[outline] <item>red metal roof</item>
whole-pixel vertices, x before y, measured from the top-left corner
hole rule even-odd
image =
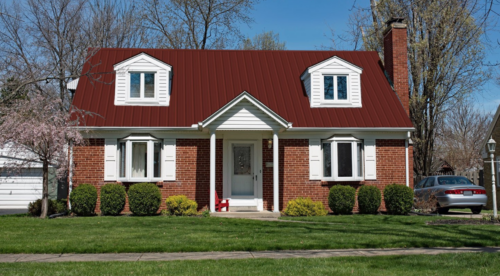
[[[294,127],[413,127],[398,98],[390,86],[383,72],[377,52],[345,51],[257,51],[235,50],[183,50],[161,49],[100,49],[83,68],[83,73],[89,72],[94,73],[92,82],[87,76],[81,76],[74,98],[73,103],[77,108],[99,114],[86,119],[86,126],[105,127],[188,127],[202,121],[244,91],[249,93],[286,120],[293,123]],[[141,53],[141,51],[172,66],[173,77],[170,107],[114,106],[115,75],[113,73],[113,65]],[[307,68],[333,56],[337,56],[362,68],[361,81],[362,108],[311,108],[300,77]]]

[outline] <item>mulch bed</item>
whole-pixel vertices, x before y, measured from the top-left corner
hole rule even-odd
[[[427,225],[500,225],[500,223],[486,220],[474,219],[445,219],[441,220],[438,220],[426,222]]]

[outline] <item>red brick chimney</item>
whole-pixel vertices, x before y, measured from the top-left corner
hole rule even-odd
[[[404,18],[392,18],[386,22],[387,26],[383,33],[384,37],[384,63],[385,69],[389,76],[393,84],[393,87],[401,102],[407,114],[409,115],[409,98],[408,75],[407,41],[407,25],[403,23]]]

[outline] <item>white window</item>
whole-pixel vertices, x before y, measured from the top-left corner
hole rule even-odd
[[[118,179],[122,181],[128,181],[132,182],[143,181],[161,181],[161,157],[162,141],[151,136],[139,136],[135,135],[124,138],[118,141]]]
[[[115,90],[114,105],[119,106],[168,106],[170,99],[173,74],[172,67],[163,61],[143,53],[141,53],[114,65],[115,77]]]
[[[348,75],[323,75],[323,100],[327,101],[331,101],[346,102],[349,100],[349,94]]]
[[[149,99],[156,99],[155,78],[155,72],[129,72],[129,91],[128,95],[130,100]]]
[[[363,141],[351,136],[338,137],[338,136],[322,141],[322,159],[323,163],[322,170],[323,168],[322,180],[327,181],[360,181],[364,179],[363,174]]]

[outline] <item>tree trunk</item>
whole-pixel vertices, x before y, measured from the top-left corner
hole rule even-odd
[[[40,218],[45,218],[47,217],[48,209],[48,197],[49,193],[48,188],[49,190],[48,183],[48,169],[49,169],[47,160],[43,160],[43,188],[42,205]]]

